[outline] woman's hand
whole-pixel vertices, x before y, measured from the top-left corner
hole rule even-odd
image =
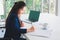
[[[32,28],[27,29],[27,32],[34,32],[35,30],[34,26],[30,27]]]
[[[22,21],[21,23],[21,27],[24,27],[24,23]]]
[[[34,32],[35,29],[33,25],[31,28],[27,29],[27,32]],[[24,27],[24,23],[22,21],[21,23],[21,27]]]

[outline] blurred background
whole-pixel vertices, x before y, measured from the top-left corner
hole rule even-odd
[[[17,2],[17,1],[24,1],[26,4],[27,5],[27,8],[26,8],[26,13],[29,13],[30,10],[37,10],[37,11],[40,11],[41,13],[48,13],[49,14],[59,15],[57,14],[57,11],[56,11],[56,3],[57,3],[57,0],[0,0],[0,12],[2,15],[0,15],[0,17],[1,19],[5,19],[16,1]],[[1,9],[3,9],[1,10]],[[2,10],[4,10],[2,11]]]

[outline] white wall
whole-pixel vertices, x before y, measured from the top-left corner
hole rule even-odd
[[[60,16],[60,0],[58,0],[58,16]]]

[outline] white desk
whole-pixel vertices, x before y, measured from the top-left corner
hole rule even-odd
[[[53,31],[51,35],[50,34],[49,38],[40,37],[34,36],[27,34],[25,35],[31,40],[60,40],[60,17],[50,14],[41,14],[40,16],[39,23],[48,23],[48,27],[50,30],[50,27]],[[22,18],[24,20],[28,18],[28,17],[29,16],[24,14]],[[28,24],[27,26],[25,22],[25,25],[28,29],[31,25]],[[41,31],[40,34],[44,32],[45,31]],[[47,30],[45,33],[47,34]],[[38,28],[38,25],[37,26]],[[40,25],[40,27],[41,27],[41,26]],[[34,32],[34,34],[35,34],[35,33]]]
[[[40,23],[45,24],[43,23],[47,23],[49,22],[46,22],[46,19],[45,22],[41,22],[41,20],[44,21],[41,19],[40,21],[33,23],[33,27],[34,25],[36,30],[34,31],[36,32],[28,33],[25,35],[31,40],[37,40],[35,39],[41,40],[39,39],[43,40],[40,38],[43,38],[45,40],[49,38],[51,38],[49,37],[53,34],[52,33],[53,30],[49,28],[49,24],[48,25],[48,30],[42,30],[42,27],[44,26],[40,25]],[[22,21],[26,21],[26,18],[27,20],[29,15],[28,14],[26,15],[24,14],[21,18]],[[31,26],[31,24],[23,22],[25,23],[25,27],[30,28]],[[23,18],[23,16],[24,16],[24,17]],[[40,18],[41,18],[41,17],[40,16]]]

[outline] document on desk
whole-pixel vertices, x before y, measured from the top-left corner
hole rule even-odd
[[[36,30],[35,32],[27,33],[28,35],[40,37],[49,38],[50,37],[52,33],[51,34],[52,30]]]
[[[46,29],[48,30],[44,30],[40,27],[42,26],[38,24],[40,23],[36,22],[32,24],[35,28],[35,31],[34,32],[30,32],[26,34],[28,35],[40,37],[49,38],[50,37],[52,33],[52,29],[48,28]],[[30,24],[26,23],[25,22],[25,27],[30,28],[31,27]]]

